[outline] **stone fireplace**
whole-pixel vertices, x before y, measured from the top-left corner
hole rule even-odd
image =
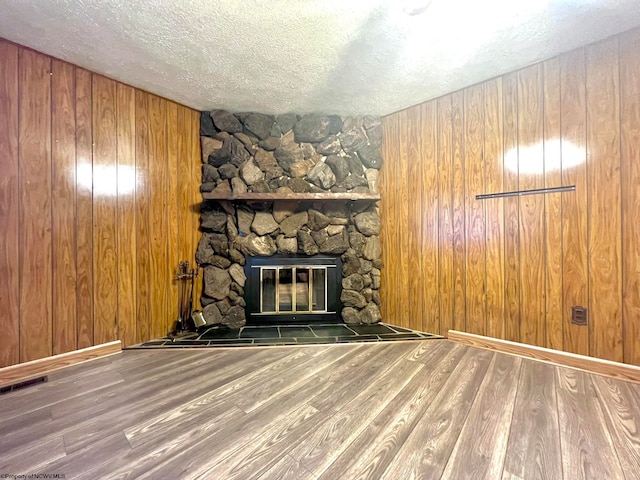
[[[382,161],[379,149],[381,142],[380,120],[376,117],[349,117],[291,114],[272,116],[255,113],[232,114],[221,110],[201,113],[202,176],[201,237],[195,259],[204,270],[204,282],[201,300],[206,324],[221,324],[236,328],[246,324],[264,322],[343,321],[347,323],[375,323],[380,321],[380,220],[376,201],[362,194],[376,193],[378,176]],[[358,200],[343,199],[339,194],[351,195]],[[313,258],[325,262],[314,267]],[[327,263],[332,258],[334,268]]]

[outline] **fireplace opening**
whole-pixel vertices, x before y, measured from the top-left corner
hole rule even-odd
[[[275,255],[270,257],[248,257],[245,269],[247,280],[245,287],[246,313],[247,323],[255,325],[322,322],[342,323],[340,296],[341,290],[342,264],[339,256],[318,255],[314,256],[282,255]]]

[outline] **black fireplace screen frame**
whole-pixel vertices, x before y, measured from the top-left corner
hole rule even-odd
[[[293,324],[322,323],[343,323],[341,314],[342,306],[340,299],[342,287],[342,262],[340,256],[322,255],[307,256],[278,254],[271,256],[246,256],[245,272],[247,279],[245,286],[246,315],[247,325],[270,325]],[[290,266],[311,267],[320,265],[327,266],[327,297],[326,312],[313,312],[307,313],[301,312],[266,314],[260,314],[260,267]]]

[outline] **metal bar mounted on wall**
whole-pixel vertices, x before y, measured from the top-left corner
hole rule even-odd
[[[511,197],[528,195],[541,194],[564,192],[575,191],[575,184],[570,186],[565,186],[535,189],[506,192],[476,195],[476,200],[481,200],[497,198]]]

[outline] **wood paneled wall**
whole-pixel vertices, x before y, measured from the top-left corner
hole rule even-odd
[[[193,262],[197,239],[200,168],[198,136],[199,113],[166,100],[0,39],[0,262],[0,367],[120,339],[125,346],[166,334],[177,315],[177,288],[172,279],[177,263],[185,258]]]
[[[635,30],[385,117],[382,173],[383,263],[382,301],[383,319],[393,324],[443,334],[452,329],[640,365],[640,30]],[[575,185],[576,191],[478,201],[476,194],[560,186]],[[570,322],[572,305],[588,307],[589,326],[575,326]]]

